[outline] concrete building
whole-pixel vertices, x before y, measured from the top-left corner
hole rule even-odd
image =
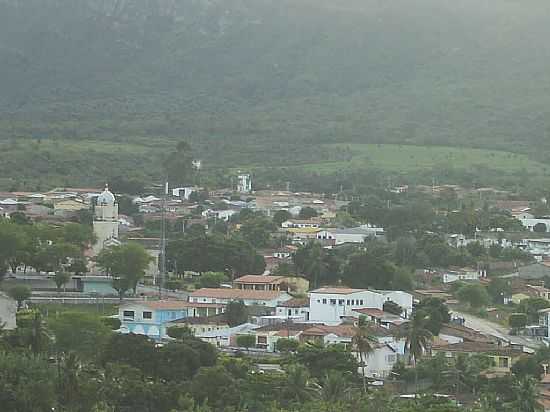
[[[240,193],[248,193],[252,192],[252,179],[250,174],[239,174],[238,177],[237,187],[237,191]]]
[[[6,330],[11,330],[16,328],[16,322],[17,304],[15,300],[0,292],[0,325],[2,325],[2,328]]]
[[[293,298],[279,304],[276,309],[275,314],[282,318],[291,319],[296,322],[305,322],[309,321],[309,298]]]
[[[384,229],[367,225],[363,225],[355,228],[335,229],[326,229],[319,231],[316,235],[316,239],[320,241],[324,241],[328,243],[332,243],[334,245],[339,245],[347,243],[362,243],[369,238],[380,238],[384,236]]]
[[[482,270],[477,270],[469,268],[465,268],[461,269],[455,270],[450,270],[443,273],[443,283],[450,283],[458,281],[476,281],[482,278],[486,277],[486,272]]]
[[[107,185],[104,191],[97,197],[94,209],[94,213],[93,230],[97,240],[92,249],[93,254],[96,255],[105,247],[108,241],[113,240],[118,240],[119,234],[118,209],[118,204],[114,195],[109,190]]]
[[[532,232],[534,231],[534,227],[537,225],[541,224],[545,226],[546,228],[546,232],[550,232],[550,219],[546,218],[541,218],[526,217],[522,218],[519,218],[520,221],[525,228]]]
[[[384,302],[391,301],[400,305],[403,309],[403,317],[408,317],[412,311],[413,299],[412,295],[408,293],[400,291],[377,291],[362,289],[357,289],[333,287],[325,287],[310,292],[310,320],[316,322],[331,324],[340,324],[343,318],[357,316],[354,312],[356,309],[369,308],[383,309]]]
[[[168,323],[188,316],[188,303],[184,301],[172,300],[159,301],[129,302],[124,304],[119,307],[119,318],[121,322],[120,333],[131,333],[145,335],[152,339],[159,340],[167,337],[166,331]]]

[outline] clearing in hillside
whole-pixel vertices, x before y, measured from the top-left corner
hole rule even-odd
[[[323,147],[334,150],[335,155],[342,160],[306,163],[300,166],[303,170],[330,173],[338,171],[370,168],[396,172],[405,172],[426,170],[440,167],[444,168],[469,169],[481,167],[488,169],[501,171],[509,173],[522,172],[539,175],[547,175],[550,169],[548,165],[532,160],[526,155],[502,151],[466,148],[460,148],[441,146],[423,146],[380,144],[330,144]]]

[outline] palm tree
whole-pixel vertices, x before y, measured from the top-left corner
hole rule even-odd
[[[515,410],[519,412],[533,412],[540,411],[541,409],[537,401],[538,393],[536,380],[532,377],[527,377],[515,382],[513,386],[513,392],[515,395],[516,400],[512,403]]]
[[[409,360],[415,370],[415,387],[417,393],[418,385],[418,376],[416,367],[418,359],[422,356],[429,346],[433,337],[432,333],[428,330],[427,325],[429,318],[425,312],[419,310],[414,312],[410,322],[404,325],[401,336],[405,338],[405,349],[409,354]]]
[[[29,333],[29,345],[31,350],[34,354],[38,354],[46,352],[48,346],[52,339],[45,327],[45,323],[43,320],[42,315],[38,310],[34,315]]]
[[[375,346],[378,342],[370,333],[368,329],[368,325],[363,316],[359,320],[358,326],[355,334],[352,338],[352,345],[357,351],[359,355],[361,363],[363,384],[363,390],[365,394],[367,391],[366,376],[365,371],[368,355],[374,352]]]
[[[321,397],[324,401],[333,403],[341,399],[349,390],[349,386],[347,382],[346,376],[342,373],[338,371],[333,370],[329,370],[322,379],[320,391]]]
[[[286,386],[284,392],[284,397],[292,401],[299,402],[303,402],[311,400],[318,396],[320,387],[310,376],[306,367],[296,364],[297,365],[292,365],[288,368]]]

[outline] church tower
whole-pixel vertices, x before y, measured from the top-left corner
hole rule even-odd
[[[96,255],[104,248],[114,243],[118,243],[119,230],[118,213],[118,204],[114,195],[109,190],[108,185],[106,185],[105,189],[97,198],[94,210],[93,230],[97,240],[93,247],[93,254]]]

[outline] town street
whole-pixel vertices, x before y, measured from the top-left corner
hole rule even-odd
[[[523,345],[527,347],[535,349],[541,345],[541,343],[533,339],[521,336],[513,336],[509,334],[509,330],[501,325],[482,318],[477,317],[463,312],[452,311],[452,317],[460,317],[465,319],[465,326],[487,335],[491,335],[510,342]]]

